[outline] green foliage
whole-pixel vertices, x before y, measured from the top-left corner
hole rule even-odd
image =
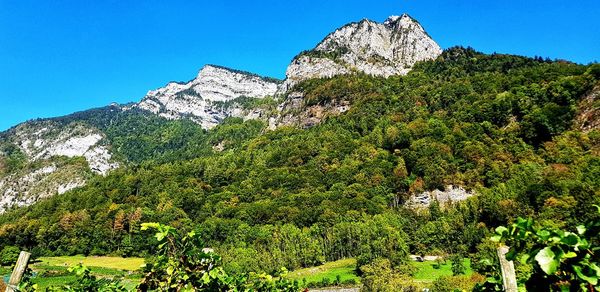
[[[267,274],[230,276],[219,266],[221,258],[211,250],[204,248],[199,236],[193,231],[183,234],[174,228],[156,223],[144,223],[141,230],[156,229],[155,237],[158,242],[157,254],[151,263],[147,263],[144,270],[145,274],[138,288],[142,291],[154,290],[163,291],[299,291],[298,284],[285,279],[286,270],[284,268],[277,279]]]
[[[450,258],[451,263],[452,267],[452,272],[454,276],[459,275],[465,274],[466,272],[466,268],[464,265],[464,258],[462,254],[458,253],[457,254],[453,254]]]
[[[482,276],[478,274],[474,274],[470,276],[447,276],[441,277],[435,280],[430,287],[430,290],[436,292],[451,292],[468,291],[472,291],[477,284],[482,281]],[[493,289],[491,290],[485,290],[488,291],[494,291]]]
[[[360,267],[361,271],[363,275],[362,280],[363,285],[362,290],[367,291],[414,291],[417,289],[416,284],[412,282],[407,274],[394,269],[390,261],[386,259],[380,258],[375,260],[371,263]]]
[[[138,164],[145,161],[156,161],[161,162],[171,161],[177,159],[187,159],[195,157],[194,151],[206,151],[203,142],[205,139],[206,133],[200,126],[188,120],[166,121],[162,118],[155,116],[138,113],[129,113],[125,112],[117,117],[106,129],[106,135],[113,149],[121,158],[130,163]]]
[[[211,250],[202,247],[202,242],[195,232],[181,233],[173,227],[154,223],[143,223],[142,230],[156,230],[155,237],[157,241],[157,254],[144,267],[144,275],[136,291],[299,291],[300,288],[297,281],[290,281],[285,278],[287,271],[283,268],[275,277],[267,274],[250,274],[228,275],[220,265],[220,257]],[[91,274],[91,270],[80,264],[67,270],[75,274],[76,280],[69,285],[48,287],[47,291],[123,292],[128,291],[118,280],[106,278],[98,278]],[[31,285],[31,278],[26,278],[20,286],[20,291],[39,291],[38,285]]]
[[[0,265],[7,266],[14,265],[16,262],[19,256],[20,252],[20,248],[15,246],[4,246],[0,252]]]
[[[533,265],[534,269],[533,273],[526,283],[527,288],[536,290],[577,291],[592,291],[599,288],[600,270],[596,243],[600,230],[600,221],[596,219],[584,225],[578,225],[575,232],[567,231],[560,229],[537,226],[534,220],[518,218],[517,222],[508,227],[496,227],[496,235],[492,238],[497,241],[504,240],[511,248],[506,256],[507,260],[518,260],[522,263]]]
[[[91,274],[91,270],[83,265],[79,264],[68,269],[68,271],[75,274],[76,280],[73,284],[67,285],[59,289],[53,288],[60,291],[69,291],[77,292],[75,291],[104,292],[123,292],[127,291],[119,282],[111,279],[99,279]]]
[[[25,164],[27,160],[25,154],[16,146],[12,144],[0,144],[0,176],[5,173],[11,173],[16,171],[22,168]]]
[[[212,252],[202,249],[202,244],[199,237],[192,231],[182,235],[174,228],[156,223],[144,223],[141,230],[156,229],[155,237],[158,242],[158,252],[153,261],[146,264],[144,271],[145,275],[140,285],[140,289],[144,291],[157,289],[161,291],[176,290],[220,291],[229,290],[236,285],[234,278],[228,276],[222,268],[217,267],[220,258]]]

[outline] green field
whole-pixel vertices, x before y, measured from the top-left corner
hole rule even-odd
[[[144,259],[140,258],[107,257],[63,256],[61,257],[42,257],[35,261],[30,267],[37,275],[31,280],[36,284],[43,289],[50,286],[58,286],[67,284],[75,280],[75,276],[68,272],[68,267],[74,266],[80,263],[90,268],[93,275],[98,277],[115,278],[121,279],[123,285],[130,288],[134,288],[139,282],[141,276],[138,271],[144,263]]]
[[[416,272],[413,276],[413,279],[417,281],[428,282],[432,282],[441,277],[446,276],[452,276],[451,262],[447,261],[438,268],[436,268],[436,263],[432,261],[426,261],[424,262],[413,262],[413,266],[416,268]],[[466,268],[466,275],[471,275],[472,271],[469,258],[464,260],[464,265]]]
[[[62,256],[60,257],[45,257],[39,258],[39,264],[51,266],[73,266],[80,263],[86,266],[129,271],[139,270],[144,263],[144,258],[136,258],[132,257],[128,258],[101,256],[96,257],[76,256]]]
[[[101,257],[67,256],[62,257],[44,257],[39,259],[31,265],[32,270],[38,274],[33,280],[42,289],[49,286],[65,285],[75,280],[74,276],[67,271],[68,267],[81,263],[89,267],[94,275],[99,277],[120,278],[125,286],[132,288],[138,283],[141,277],[139,270],[145,259],[139,258]],[[301,281],[306,280],[306,283],[321,283],[326,277],[331,283],[339,276],[341,282],[350,281],[360,282],[360,277],[355,274],[356,259],[350,258],[324,264],[320,266],[296,270],[289,273],[288,278]],[[427,261],[425,262],[411,262],[416,271],[413,276],[414,281],[425,282],[431,282],[443,276],[452,276],[450,260],[436,269],[436,262]],[[471,275],[472,271],[469,260],[465,258],[466,275]],[[9,270],[5,269],[4,274],[10,274]]]
[[[348,259],[345,259],[333,262],[329,262],[317,267],[307,268],[296,270],[289,273],[289,278],[296,280],[303,281],[305,278],[307,283],[316,282],[322,282],[323,278],[327,278],[331,281],[334,281],[339,274],[341,282],[353,279],[359,282],[360,278],[355,274],[356,260],[352,258]]]
[[[342,282],[351,279],[353,279],[360,283],[360,277],[357,276],[355,272],[356,260],[352,258],[326,263],[323,265],[315,267],[296,270],[289,273],[290,279],[301,280],[306,279],[306,283],[315,282],[321,282],[324,278],[328,278],[331,281],[335,280],[337,275],[339,275]],[[424,262],[414,262],[410,263],[415,267],[415,272],[412,278],[416,281],[421,282],[432,282],[441,277],[446,276],[452,276],[451,263],[452,262],[448,261],[436,268],[436,263],[432,261],[428,261]],[[466,275],[468,276],[472,274],[472,270],[470,266],[470,260],[465,258],[464,263],[466,270]]]

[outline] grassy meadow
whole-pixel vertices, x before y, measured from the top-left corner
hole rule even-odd
[[[89,257],[78,255],[80,256],[44,257],[38,259],[29,266],[35,274],[35,277],[31,280],[42,289],[51,286],[58,286],[67,284],[75,280],[75,276],[68,272],[68,268],[76,265],[80,263],[90,268],[93,275],[100,277],[121,278],[124,286],[132,288],[135,287],[141,278],[139,271],[144,263],[144,258],[128,258],[101,256],[89,256]]]

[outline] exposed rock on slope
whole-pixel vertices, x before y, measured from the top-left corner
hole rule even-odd
[[[368,74],[386,77],[399,74],[406,74],[416,62],[436,58],[442,51],[416,20],[405,14],[390,17],[383,23],[366,20],[346,25],[331,33],[312,50],[299,54],[288,67],[284,84],[275,79],[261,77],[254,74],[212,65],[207,65],[201,70],[196,78],[186,83],[171,82],[165,87],[151,91],[134,107],[140,108],[169,119],[190,118],[207,129],[214,127],[227,117],[259,118],[268,120],[271,128],[281,125],[297,124],[305,127],[316,124],[325,116],[346,111],[349,106],[345,103],[330,105],[316,105],[296,116],[288,114],[301,106],[302,97],[301,93],[287,92],[292,86],[303,80],[346,74],[356,71],[361,71]],[[277,118],[259,108],[245,108],[236,101],[240,98],[262,98],[287,93],[289,97],[278,108],[285,113]]]
[[[118,163],[112,161],[111,156],[107,147],[100,142],[104,137],[102,132],[94,128],[87,125],[75,123],[71,124],[66,127],[62,127],[50,120],[40,122],[23,124],[15,128],[13,140],[26,155],[29,161],[36,161],[57,156],[76,157],[84,157],[88,163],[91,170],[99,174],[104,175],[110,170],[118,167]]]
[[[391,16],[383,23],[378,23],[366,19],[356,23],[351,23],[340,28],[329,35],[311,51],[304,52],[295,57],[287,69],[284,89],[286,90],[300,81],[312,78],[321,78],[350,73],[355,70],[378,76],[403,75],[410,71],[413,65],[419,61],[434,59],[441,54],[442,50],[434,40],[429,36],[418,22],[406,14],[400,16]]]
[[[583,98],[579,105],[578,109],[578,113],[576,119],[576,126],[584,132],[588,132],[595,129],[600,129],[600,84],[598,84],[585,96]]]
[[[14,145],[23,156],[22,167],[8,174],[0,175],[0,211],[13,206],[28,205],[42,198],[65,192],[76,187],[82,186],[93,172],[103,175],[120,165],[113,159],[108,146],[104,142],[104,134],[99,130],[82,122],[76,122],[64,124],[51,119],[24,123],[2,134],[0,142],[6,145]],[[3,160],[4,153],[0,153],[0,160]]]
[[[38,161],[39,167],[28,168],[4,177],[0,177],[0,211],[1,212],[8,208],[15,206],[22,206],[31,204],[42,198],[49,197],[56,194],[61,194],[73,189],[84,185],[87,177],[91,175],[90,171],[86,165],[80,160],[63,160],[59,159],[58,161],[48,160]]]
[[[410,208],[421,208],[428,207],[432,202],[436,201],[440,203],[440,205],[446,205],[457,202],[464,201],[475,194],[466,190],[462,187],[456,187],[449,184],[444,191],[437,190],[429,191],[424,192],[413,196],[407,201],[405,205]]]
[[[149,92],[136,107],[140,108],[170,119],[175,119],[187,117],[199,123],[205,128],[211,128],[218,124],[225,118],[231,116],[243,117],[261,114],[250,111],[245,111],[239,106],[222,107],[223,103],[229,102],[239,97],[260,98],[274,95],[281,81],[275,79],[262,77],[249,73],[212,65],[207,65],[201,70],[196,78],[186,83],[171,82],[167,86]]]
[[[306,105],[303,92],[296,91],[288,94],[287,98],[278,106],[279,116],[276,121],[271,120],[269,124],[271,130],[278,126],[285,125],[291,125],[306,128],[313,126],[319,123],[328,116],[334,116],[348,111],[350,107],[350,102],[346,100],[336,100],[322,104]]]

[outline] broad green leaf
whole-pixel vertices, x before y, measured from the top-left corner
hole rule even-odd
[[[495,235],[491,237],[490,236],[490,240],[494,242],[500,242],[502,237],[501,235]]]
[[[568,232],[566,232],[561,240],[561,242],[570,246],[574,246],[578,244],[579,240],[579,238],[576,234]]]
[[[516,257],[518,255],[518,251],[513,248],[511,248],[507,254],[505,256],[506,260],[511,261],[513,261]]]
[[[577,254],[576,253],[571,251],[572,252],[568,252],[563,255],[563,258],[573,258],[577,257]]]
[[[500,226],[495,229],[496,234],[500,235],[504,235],[503,234],[508,232],[508,229],[507,228],[503,226]]]
[[[585,233],[586,229],[587,228],[583,225],[579,225],[578,227],[577,225],[577,231],[579,235],[583,235]]]
[[[156,239],[160,242],[161,241],[165,238],[166,234],[161,232],[155,234]]]
[[[550,247],[546,247],[536,254],[535,259],[540,267],[545,273],[549,275],[553,275],[556,271],[558,267],[559,263],[555,258],[555,254],[551,249]]]
[[[141,230],[145,231],[151,228],[153,229],[157,229],[158,228],[160,224],[155,222],[150,222],[148,223],[142,223],[141,226]]]
[[[546,240],[550,237],[551,233],[549,231],[545,230],[541,230],[537,232],[537,234],[542,240]]]
[[[573,269],[577,275],[579,277],[583,280],[593,285],[597,285],[598,281],[598,279],[600,276],[597,271],[589,267],[584,267],[577,265],[573,265]]]
[[[529,254],[525,254],[521,257],[520,262],[520,263],[525,264],[526,264],[531,257],[531,255]]]

